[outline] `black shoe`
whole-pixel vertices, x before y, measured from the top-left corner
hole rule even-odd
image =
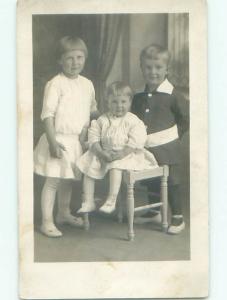
[[[141,216],[135,217],[134,222],[136,224],[154,223],[161,223],[161,215],[159,211],[155,212],[157,211],[150,211]]]

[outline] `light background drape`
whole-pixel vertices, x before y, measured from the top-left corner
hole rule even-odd
[[[171,54],[171,61],[168,76],[170,80],[176,87],[187,88],[189,87],[189,14],[168,14],[168,48]]]

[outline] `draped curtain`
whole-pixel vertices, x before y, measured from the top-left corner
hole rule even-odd
[[[171,54],[171,60],[168,77],[173,84],[178,87],[187,88],[189,87],[189,15],[185,13],[181,13],[177,14],[168,14],[168,48]]]
[[[122,32],[125,27],[122,23],[126,20],[125,16],[117,14],[113,15],[95,14],[82,14],[80,15],[37,15],[33,16],[33,77],[34,121],[34,143],[36,143],[43,131],[40,121],[40,117],[42,106],[43,93],[46,82],[59,72],[59,67],[56,61],[55,53],[56,43],[59,39],[65,35],[73,35],[81,37],[85,42],[88,48],[89,56],[82,74],[91,79],[95,86],[96,97],[100,111],[103,112],[104,108],[104,94],[107,78],[112,68],[116,54],[118,45]]]
[[[91,17],[83,18],[83,29],[87,36],[88,43],[91,43],[89,49],[93,49],[91,54],[90,67],[89,73],[95,86],[96,93],[96,97],[100,111],[103,112],[105,109],[104,101],[105,97],[106,81],[109,74],[113,65],[121,33],[123,26],[124,19],[122,15],[98,15],[94,17],[96,19],[91,19]]]

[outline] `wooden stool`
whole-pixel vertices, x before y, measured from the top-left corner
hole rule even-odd
[[[127,209],[128,225],[128,237],[129,241],[133,241],[135,236],[133,228],[134,214],[136,212],[150,210],[156,207],[161,207],[162,219],[162,227],[164,232],[166,232],[168,227],[168,184],[167,182],[169,173],[169,169],[167,165],[166,165],[153,169],[149,170],[137,171],[124,171],[123,176],[123,180],[127,186],[127,198],[126,205]],[[134,208],[134,186],[135,182],[147,179],[155,178],[156,177],[161,177],[161,188],[160,201],[159,203],[151,204]],[[122,200],[120,200],[118,214],[118,218],[119,222],[122,222],[123,218]]]

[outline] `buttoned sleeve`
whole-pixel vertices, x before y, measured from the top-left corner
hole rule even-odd
[[[137,121],[133,123],[132,127],[130,128],[128,136],[129,136],[128,142],[127,145],[128,146],[134,149],[143,149],[147,138],[147,134],[146,129],[144,124],[141,120],[137,119]]]
[[[56,84],[52,81],[48,81],[45,87],[44,93],[43,106],[41,115],[41,119],[43,120],[46,118],[51,117],[55,117],[55,115],[57,108],[59,99],[59,95],[58,90]]]
[[[95,97],[95,90],[93,85],[91,81],[91,101],[90,112],[92,113],[97,111],[97,103]]]

